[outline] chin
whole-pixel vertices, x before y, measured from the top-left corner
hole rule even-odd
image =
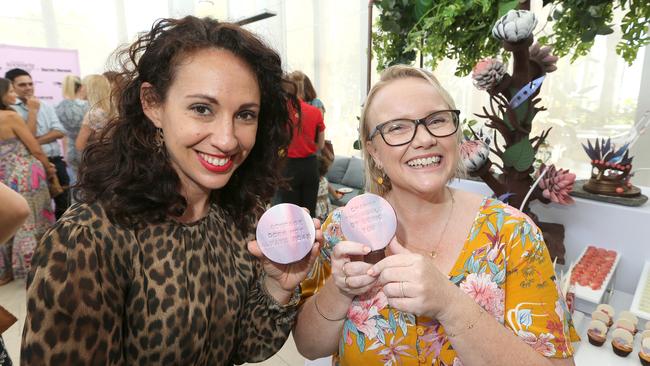
[[[216,190],[221,189],[226,186],[229,182],[232,176],[232,174],[230,174],[226,176],[216,177],[212,177],[209,179],[203,179],[198,183],[207,189],[210,190]]]

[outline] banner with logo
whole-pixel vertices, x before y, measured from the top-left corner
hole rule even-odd
[[[12,68],[20,68],[30,73],[34,82],[35,94],[38,98],[53,106],[63,99],[62,92],[62,83],[65,76],[71,74],[80,76],[79,59],[77,50],[42,48],[5,45],[0,44],[0,77],[4,77],[5,73]]]

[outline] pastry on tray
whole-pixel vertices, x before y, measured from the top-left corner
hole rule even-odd
[[[641,338],[642,340],[646,338],[649,338],[650,336],[650,330],[644,330],[641,334]]]
[[[622,357],[626,357],[632,352],[633,348],[634,336],[627,330],[620,328],[613,330],[612,337],[612,347],[615,354]]]
[[[638,320],[637,316],[632,313],[629,311],[622,311],[618,317],[619,320],[624,319],[629,320],[632,324],[634,327],[633,335],[636,334],[637,330]]]
[[[601,321],[606,324],[605,325],[609,327],[613,324],[613,320],[612,319],[609,315],[604,312],[600,310],[595,310],[591,315],[591,319],[593,320],[597,320]]]
[[[606,340],[608,328],[605,323],[599,320],[593,320],[589,323],[587,332],[589,343],[595,346],[599,347],[603,345]]]
[[[605,323],[609,326],[610,328],[613,323],[613,321],[615,314],[615,310],[611,305],[605,304],[599,304],[595,309],[604,313],[609,316],[609,321]]]
[[[628,331],[632,334],[635,335],[636,331],[636,329],[634,325],[630,320],[626,319],[619,319],[612,325],[613,329],[616,329],[620,328],[624,329]]]
[[[642,350],[638,353],[640,361],[643,366],[650,366],[650,338],[644,338],[641,343],[642,347]]]

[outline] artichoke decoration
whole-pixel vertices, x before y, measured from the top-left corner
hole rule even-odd
[[[553,202],[565,205],[572,204],[574,203],[574,199],[568,194],[572,191],[574,183],[576,179],[576,175],[564,169],[558,169],[553,165],[546,167],[543,163],[538,171],[541,172],[545,169],[549,169],[548,170],[540,181],[539,186],[542,190],[543,196]]]
[[[529,55],[530,59],[539,64],[545,73],[549,73],[557,70],[556,62],[558,61],[559,57],[551,54],[552,48],[551,46],[541,46],[536,41],[529,49]]]
[[[468,173],[474,173],[484,166],[488,159],[490,152],[488,144],[481,140],[466,140],[461,144],[460,151],[462,163]]]
[[[473,82],[476,87],[481,90],[491,90],[501,81],[506,72],[506,67],[502,62],[496,59],[487,58],[478,62],[473,69],[472,74]]]
[[[537,24],[537,19],[533,12],[524,10],[511,10],[498,20],[495,24],[492,30],[493,37],[506,42],[514,43],[525,40],[531,37],[533,31]]]

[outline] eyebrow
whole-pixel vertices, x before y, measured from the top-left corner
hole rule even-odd
[[[187,95],[186,98],[198,98],[203,99],[215,104],[220,104],[217,99],[212,96],[205,94],[194,94],[190,95]]]
[[[190,95],[187,95],[186,98],[198,98],[203,99],[211,103],[219,105],[220,104],[218,100],[214,97],[210,95],[204,94],[194,94]],[[240,109],[243,108],[259,107],[259,104],[252,102],[250,103],[246,103],[240,106]]]
[[[435,113],[441,112],[444,111],[449,111],[446,109],[438,109],[436,110],[432,110],[429,112],[424,116],[416,119],[405,117],[400,117],[388,120],[382,123],[392,122],[400,120],[412,120],[410,121],[422,119],[430,116]]]

